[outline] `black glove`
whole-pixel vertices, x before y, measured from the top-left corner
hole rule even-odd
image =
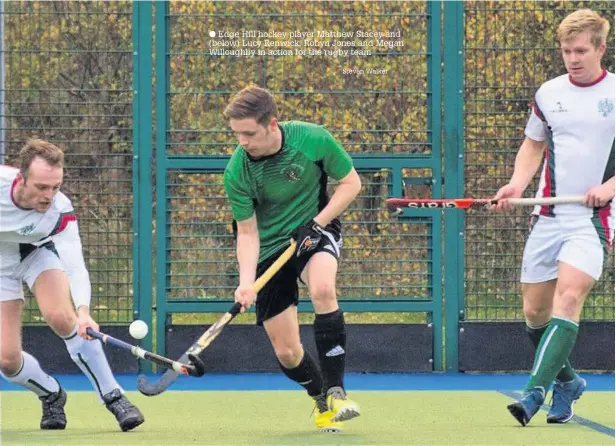
[[[324,228],[312,219],[310,222],[298,228],[295,234],[295,238],[297,243],[296,252],[296,256],[299,257],[306,253],[310,252],[317,248],[325,230]]]

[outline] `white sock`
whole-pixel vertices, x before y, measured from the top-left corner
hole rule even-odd
[[[77,326],[70,335],[64,338],[70,356],[77,365],[88,378],[96,391],[101,403],[103,403],[102,396],[107,394],[115,389],[119,389],[123,394],[124,392],[115,379],[103,350],[101,342],[97,340],[88,341],[77,335]]]
[[[32,391],[39,397],[46,396],[59,391],[59,385],[57,381],[42,370],[38,361],[31,355],[23,350],[22,355],[22,364],[19,371],[15,375],[8,376],[0,371],[0,375],[8,381],[26,388]]]

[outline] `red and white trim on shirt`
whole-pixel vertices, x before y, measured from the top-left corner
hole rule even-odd
[[[607,70],[603,67],[601,75],[595,80],[591,82],[587,83],[583,83],[577,82],[572,78],[570,74],[569,75],[569,81],[575,86],[584,88],[589,87],[590,87],[597,84],[603,80],[607,75]]]

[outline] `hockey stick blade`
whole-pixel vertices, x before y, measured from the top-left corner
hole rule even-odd
[[[146,396],[155,396],[164,392],[177,378],[179,374],[171,369],[167,369],[156,382],[150,383],[145,375],[139,375],[137,379],[137,385],[139,392]],[[186,362],[188,359],[188,355],[184,354],[179,358],[178,362]]]
[[[197,370],[205,371],[203,363],[199,358],[199,354],[219,335],[224,328],[241,310],[241,305],[237,303],[216,322],[195,342],[191,346],[177,361],[182,362],[191,361]],[[139,391],[146,396],[154,396],[162,393],[176,380],[179,375],[172,370],[166,370],[156,382],[150,383],[145,375],[140,375],[137,380],[137,386]],[[255,282],[252,287],[257,294],[265,285],[295,253],[296,242],[292,239],[290,245],[280,256]]]
[[[225,326],[241,311],[241,304],[236,303],[197,340],[190,347],[180,358],[179,362],[191,361],[195,367],[195,369],[203,372],[200,376],[205,373],[205,368],[203,362],[197,357],[222,331]],[[137,386],[139,391],[146,396],[153,396],[158,395],[163,392],[176,380],[179,374],[171,369],[165,371],[158,381],[152,383],[148,382],[147,377],[141,374],[137,380]]]

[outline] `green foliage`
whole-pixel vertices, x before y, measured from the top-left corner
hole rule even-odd
[[[100,322],[132,319],[132,207],[133,201],[132,178],[132,2],[86,2],[66,1],[42,2],[17,1],[5,3],[6,143],[8,162],[12,162],[24,141],[33,136],[52,141],[62,147],[67,155],[64,192],[71,196],[77,212],[87,260],[91,275],[95,315]],[[41,321],[40,315],[29,300],[26,315],[27,319],[34,322]]]
[[[429,19],[434,10],[424,2],[303,2],[177,2],[169,3],[169,126],[166,156],[229,155],[237,143],[221,114],[233,93],[252,82],[274,91],[282,119],[306,120],[325,125],[354,156],[394,155],[403,159],[424,159],[432,153],[434,135],[429,110],[434,87],[429,64],[440,48],[428,48]],[[101,322],[132,318],[133,168],[133,87],[132,2],[16,1],[5,3],[6,117],[7,151],[10,163],[25,139],[34,135],[57,143],[66,149],[68,160],[66,189],[77,209],[92,278],[96,315]],[[464,76],[465,185],[465,196],[490,196],[509,178],[534,91],[544,81],[563,72],[554,36],[557,23],[572,9],[589,6],[602,12],[614,26],[614,11],[612,2],[466,1],[465,6]],[[342,297],[360,299],[428,298],[434,290],[433,229],[428,218],[393,223],[383,204],[394,186],[390,169],[362,171],[363,193],[344,215],[346,250],[338,287]],[[171,171],[167,179],[169,227],[154,229],[169,231],[168,269],[168,295],[169,299],[230,297],[237,280],[229,211],[219,173]],[[466,316],[471,319],[517,319],[521,317],[517,276],[526,227],[526,215],[490,216],[475,211],[466,217]],[[363,47],[373,53],[369,56],[286,56],[242,57],[209,55],[208,34],[211,30],[302,31],[400,31],[403,47]],[[587,303],[585,318],[614,319],[613,260],[611,256],[604,277]],[[344,75],[343,69],[388,69],[388,75]],[[431,185],[408,185],[407,195],[430,196]],[[404,169],[403,177],[432,177],[430,169]],[[613,72],[613,36],[611,32],[605,64]],[[30,321],[38,317],[34,310],[29,311]],[[443,38],[452,38],[445,28]]]
[[[276,92],[281,119],[304,120],[326,125],[351,153],[428,153],[426,93],[427,89],[426,4],[422,2],[253,2],[174,2],[170,4],[170,75],[171,142],[168,153],[181,155],[196,154],[218,155],[231,153],[236,146],[222,113],[232,94],[252,82]],[[272,56],[254,57],[210,56],[207,35],[211,31],[234,31],[251,30],[263,32],[319,31],[400,31],[403,46],[392,49],[374,46],[360,47],[372,51],[373,56]],[[381,68],[389,70],[390,75],[342,75],[344,68],[364,69]],[[333,38],[315,37],[316,42],[332,42]]]
[[[597,11],[614,26],[614,6],[612,2],[514,1],[467,1],[465,5],[465,75],[465,196],[490,197],[509,180],[513,170],[515,156],[524,136],[523,132],[535,92],[543,82],[565,73],[556,38],[557,26],[566,15],[580,8],[591,8]],[[522,319],[520,291],[518,281],[522,252],[527,230],[528,210],[519,210],[509,215],[490,216],[477,212],[467,214],[465,244],[466,270],[466,318],[471,319]],[[583,316],[587,319],[614,319],[614,258],[612,253],[604,269],[603,280],[597,284],[586,303]],[[608,48],[604,57],[604,67],[614,72],[614,32],[608,35]],[[526,191],[530,196],[536,189],[536,184]]]

